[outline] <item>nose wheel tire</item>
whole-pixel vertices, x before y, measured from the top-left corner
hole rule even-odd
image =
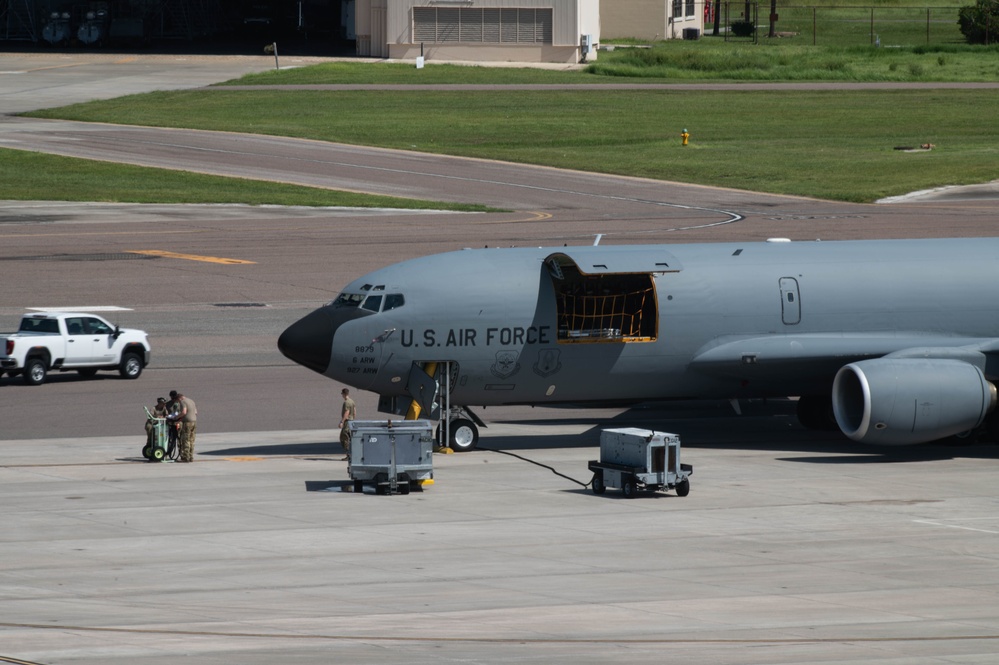
[[[477,445],[479,437],[479,433],[475,424],[469,419],[459,418],[449,423],[449,436],[448,447],[457,452],[467,452],[475,449]],[[443,427],[438,427],[438,440],[442,439],[442,433]]]

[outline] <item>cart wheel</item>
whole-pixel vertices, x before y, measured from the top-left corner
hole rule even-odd
[[[153,449],[152,456],[155,461],[162,461],[165,455],[165,451],[161,448],[158,447]]]
[[[599,470],[594,472],[593,478],[591,482],[591,487],[593,494],[600,495],[604,494],[606,487],[604,483],[602,471]]]
[[[142,449],[142,456],[148,460],[152,459],[151,447],[147,443]]]
[[[388,485],[378,484],[375,488],[376,495],[383,495],[387,494],[388,490]]]
[[[398,483],[398,487],[400,494],[404,495],[408,495],[410,492],[410,485],[408,481]]]
[[[688,479],[684,479],[679,483],[675,487],[677,495],[681,497],[684,497],[688,495],[690,490],[690,484]]]
[[[633,478],[627,478],[622,481],[622,492],[625,497],[630,499],[635,497],[637,489],[635,482]]]
[[[355,479],[353,483],[353,489],[354,493],[363,493],[363,480]]]

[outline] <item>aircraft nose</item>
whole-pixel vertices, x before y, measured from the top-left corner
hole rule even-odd
[[[326,372],[330,363],[334,324],[328,312],[324,309],[319,309],[307,315],[287,328],[278,338],[278,347],[282,354],[293,361],[322,374]]]

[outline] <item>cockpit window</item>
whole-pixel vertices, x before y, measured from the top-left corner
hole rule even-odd
[[[359,306],[366,296],[362,294],[352,294],[344,292],[340,294],[332,304],[338,307],[346,307],[355,308]]]
[[[369,295],[365,300],[361,307],[364,309],[376,312],[380,311],[383,295]]]
[[[358,308],[374,312],[385,311],[400,308],[406,303],[403,294],[374,294],[385,287],[365,285],[361,290],[369,293],[341,293],[330,305],[336,307]]]

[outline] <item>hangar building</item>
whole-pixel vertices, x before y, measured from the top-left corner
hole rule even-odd
[[[632,38],[651,42],[668,39],[697,38],[703,33],[705,23],[711,20],[712,5],[718,0],[605,0],[601,8],[601,31],[604,39]],[[697,31],[692,36],[691,31]]]
[[[193,51],[237,50],[245,43],[246,53],[259,53],[262,45],[277,42],[282,52],[291,53],[305,48],[312,53],[353,53],[363,56],[412,59],[422,54],[429,59],[571,63],[595,59],[601,24],[601,0],[0,0],[0,42],[21,42],[69,48],[93,48],[174,43],[190,44]],[[634,0],[614,0],[626,4]]]
[[[422,54],[427,57],[454,60],[576,63],[586,58],[594,60],[600,33],[600,0],[356,0],[356,33],[358,54],[401,59],[414,58]]]

